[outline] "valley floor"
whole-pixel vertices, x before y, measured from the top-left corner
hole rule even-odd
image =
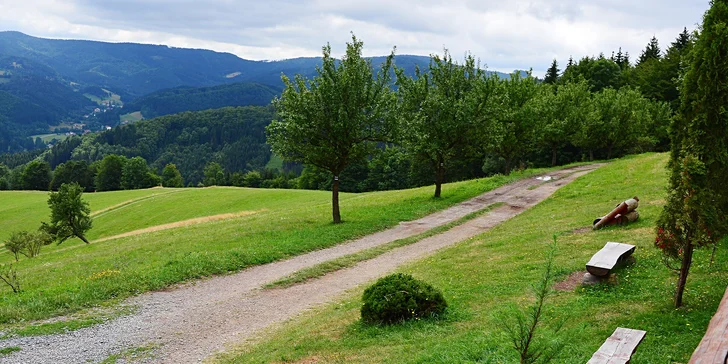
[[[316,251],[282,261],[254,267],[235,274],[220,276],[171,289],[149,293],[127,300],[125,304],[136,308],[134,313],[94,326],[63,334],[15,338],[0,340],[0,346],[7,347],[18,346],[21,350],[0,359],[4,362],[73,362],[98,361],[138,349],[152,356],[154,361],[175,363],[196,362],[240,342],[253,339],[264,329],[293,317],[310,308],[335,299],[346,291],[392,271],[404,263],[420,259],[440,249],[474,237],[511,218],[544,200],[561,187],[594,169],[597,165],[565,168],[548,174],[556,179],[546,182],[530,178],[499,188],[440,212],[334,247]],[[444,232],[395,249],[355,265],[287,288],[264,288],[264,286],[299,270],[351,254],[417,235],[456,221],[474,213],[497,205],[491,210]]]

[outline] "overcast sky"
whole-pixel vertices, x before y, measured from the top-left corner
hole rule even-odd
[[[365,55],[387,55],[396,44],[398,54],[430,55],[447,47],[456,58],[470,52],[493,70],[506,71],[532,68],[540,76],[555,57],[563,68],[570,55],[577,59],[585,55],[597,55],[602,51],[608,56],[620,46],[635,59],[653,35],[657,36],[664,51],[683,28],[695,29],[709,5],[707,0],[565,0],[553,1],[497,0],[400,0],[396,1],[376,0],[361,1],[329,0],[307,1],[281,0],[0,0],[0,30],[16,30],[38,37],[85,39],[106,41],[163,44],[180,47],[203,48],[233,53],[245,59],[268,60],[320,55],[322,45],[330,41],[334,54],[341,55],[352,30],[365,44]]]

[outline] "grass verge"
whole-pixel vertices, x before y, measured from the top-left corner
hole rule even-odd
[[[491,205],[481,210],[469,214],[457,220],[408,238],[400,239],[375,247],[318,264],[298,271],[288,276],[264,286],[264,288],[284,288],[313,279],[317,278],[335,271],[351,267],[360,262],[372,259],[394,249],[416,243],[426,238],[442,233],[505,204],[500,202]]]
[[[16,346],[10,346],[12,347],[7,347],[0,349],[0,356],[3,356],[8,355],[14,352],[20,351],[21,349],[20,347]]]
[[[686,363],[699,342],[728,285],[728,242],[719,245],[714,265],[710,264],[710,249],[696,250],[685,296],[686,305],[678,310],[671,305],[677,276],[662,264],[662,254],[654,246],[654,226],[664,203],[666,179],[665,164],[668,156],[664,154],[649,154],[622,159],[579,178],[533,208],[477,237],[437,253],[423,260],[401,267],[398,271],[411,274],[441,289],[448,303],[448,313],[444,319],[415,321],[393,326],[370,326],[360,323],[361,294],[365,287],[354,289],[340,301],[319,308],[268,332],[257,342],[243,345],[216,359],[224,363],[273,362],[422,363],[518,363],[518,358],[507,337],[499,327],[498,317],[514,307],[525,307],[532,301],[531,286],[540,276],[553,235],[558,235],[555,262],[557,281],[584,269],[584,265],[608,240],[636,245],[635,263],[617,270],[610,283],[555,292],[544,310],[545,329],[552,328],[566,319],[559,336],[567,344],[554,363],[585,363],[617,326],[645,330],[648,334],[634,355],[631,363]],[[586,229],[594,217],[604,215],[617,203],[633,196],[640,196],[640,220],[626,227],[612,227],[597,231]]]

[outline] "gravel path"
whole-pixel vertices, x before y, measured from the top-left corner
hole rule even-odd
[[[66,334],[0,340],[0,347],[19,346],[22,351],[0,358],[1,363],[73,363],[98,362],[113,354],[132,348],[151,344],[156,345],[153,362],[177,363],[198,362],[224,349],[226,344],[240,343],[262,329],[290,318],[313,306],[333,300],[347,290],[391,272],[403,263],[422,258],[438,250],[477,235],[537,204],[562,186],[600,166],[592,165],[565,169],[549,174],[555,179],[545,182],[533,178],[519,181],[499,188],[445,210],[348,243],[298,256],[287,260],[250,268],[238,273],[199,281],[166,291],[151,292],[130,299],[125,303],[137,307],[136,313]],[[504,205],[443,233],[424,239],[417,243],[395,249],[376,258],[362,262],[353,267],[330,273],[323,277],[284,289],[260,289],[264,285],[284,277],[300,269],[402,238],[413,236],[480,210],[497,202],[503,201]]]

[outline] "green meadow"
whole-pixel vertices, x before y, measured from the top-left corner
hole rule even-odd
[[[341,195],[342,225],[331,224],[330,192],[320,191],[255,189],[226,187],[136,190],[83,194],[92,209],[93,227],[87,235],[92,244],[87,245],[76,239],[57,245],[45,246],[39,256],[31,259],[22,257],[16,265],[22,289],[21,294],[13,294],[8,287],[0,287],[0,325],[24,322],[77,312],[151,290],[160,289],[186,280],[235,271],[253,265],[262,264],[330,246],[393,226],[402,221],[415,219],[490,190],[506,183],[535,174],[539,170],[528,170],[505,177],[501,176],[444,185],[443,199],[432,199],[433,186],[406,190]],[[37,229],[41,221],[48,220],[47,192],[0,191],[0,240],[6,239],[13,231]],[[112,239],[103,239],[137,230],[194,219],[203,219],[221,214],[237,214],[229,218],[181,226],[171,229]],[[4,250],[0,255],[0,263],[11,263],[15,258]]]
[[[654,247],[654,226],[664,203],[667,154],[647,154],[618,160],[574,181],[537,206],[481,235],[400,269],[441,289],[449,305],[445,317],[410,322],[392,326],[368,326],[360,322],[361,295],[365,286],[354,289],[342,300],[317,309],[268,332],[255,343],[247,343],[217,359],[227,363],[283,362],[472,363],[518,363],[518,358],[503,330],[500,317],[533,301],[532,286],[541,276],[553,235],[557,236],[555,263],[558,281],[583,271],[585,262],[609,240],[637,245],[634,262],[616,270],[609,282],[591,286],[579,286],[556,292],[547,302],[543,327],[536,332],[539,342],[561,341],[565,346],[554,363],[585,363],[618,326],[646,330],[648,334],[633,356],[632,363],[685,363],[702,337],[728,283],[728,255],[723,244],[717,248],[714,264],[710,263],[711,249],[697,250],[685,295],[685,307],[675,310],[672,301],[677,275],[663,264],[661,252]],[[633,196],[640,196],[640,220],[632,225],[591,231],[592,219],[606,214],[615,204]],[[551,329],[563,321],[563,329],[556,335],[550,335]]]

